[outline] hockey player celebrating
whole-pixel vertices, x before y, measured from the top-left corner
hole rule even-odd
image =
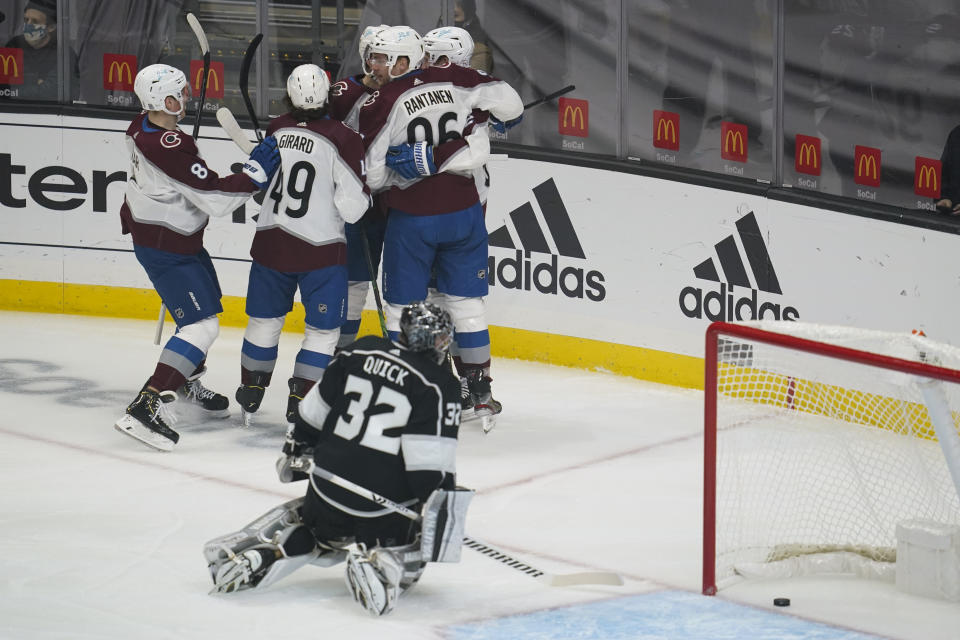
[[[297,66],[287,80],[287,114],[271,120],[262,146],[272,144],[278,148],[281,161],[279,171],[259,184],[269,192],[261,207],[251,251],[252,261],[245,309],[249,318],[243,341],[241,359],[241,385],[235,394],[246,419],[259,408],[276,363],[280,334],[298,287],[305,310],[305,334],[288,386],[287,421],[294,421],[298,402],[323,374],[333,355],[345,316],[347,289],[345,222],[356,222],[370,206],[370,196],[364,180],[362,139],[354,130],[328,116],[328,75],[315,64]]]
[[[206,355],[219,332],[218,313],[222,312],[220,286],[210,256],[203,247],[203,235],[210,216],[228,215],[245,201],[257,187],[247,175],[237,174],[222,178],[205,164],[193,139],[178,128],[177,123],[183,118],[190,93],[187,77],[179,70],[164,64],[155,64],[138,71],[133,88],[145,111],[134,119],[125,134],[131,165],[120,215],[123,233],[132,235],[134,252],[177,325],[176,333],[167,341],[152,375],[114,428],[157,449],[169,452],[180,438],[168,423],[173,418],[163,405],[180,397],[198,405],[210,417],[228,417],[228,398],[204,387],[198,378],[203,374]],[[272,158],[269,149],[257,149],[248,163],[269,171]]]
[[[475,143],[490,145],[485,135],[469,136],[474,110],[491,113],[491,121],[510,127],[520,121],[523,109],[519,95],[506,83],[475,70],[455,65],[418,69],[425,54],[420,36],[410,27],[398,26],[379,31],[368,49],[368,63],[382,87],[360,110],[359,126],[367,147],[368,184],[383,200],[389,214],[384,250],[384,285],[388,330],[396,331],[401,305],[426,297],[432,269],[436,271],[438,291],[446,297],[444,307],[450,311],[455,324],[462,374],[466,378],[475,416],[498,414],[502,407],[491,397],[490,346],[484,303],[489,288],[487,279],[488,239],[482,210],[472,171],[482,164],[472,152]]]
[[[456,561],[462,539],[467,500],[448,500],[455,491],[455,453],[460,419],[459,386],[444,364],[453,329],[449,314],[433,304],[418,302],[402,308],[398,341],[367,335],[338,353],[321,380],[301,402],[297,422],[289,431],[277,468],[281,481],[290,482],[306,457],[311,474],[305,497],[282,504],[238,531],[207,542],[204,552],[214,584],[213,592],[222,593],[267,586],[306,564],[330,566],[346,560],[346,582],[354,598],[374,616],[390,612],[400,594],[420,579],[425,561]],[[387,506],[383,498],[411,509],[423,509],[422,527]],[[379,502],[359,491],[345,489],[341,479],[381,497]],[[447,518],[437,515],[452,507]],[[435,551],[448,545],[453,551]]]
[[[375,204],[359,222],[346,225],[348,292],[347,317],[341,329],[338,346],[343,347],[353,342],[358,334],[363,310],[371,280],[376,277],[381,258],[386,222],[384,215]],[[363,72],[346,78],[332,85],[330,89],[330,116],[342,121],[354,130],[358,129],[358,116],[360,107],[380,86],[366,64],[364,53],[375,35],[389,25],[367,26],[360,36],[358,46]],[[370,265],[366,262],[369,251]]]

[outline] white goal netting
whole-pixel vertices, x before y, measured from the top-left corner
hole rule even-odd
[[[721,586],[741,572],[747,575],[764,566],[795,566],[784,560],[818,554],[846,552],[877,562],[896,561],[896,523],[916,517],[960,525],[960,501],[940,440],[960,448],[957,426],[960,415],[960,383],[936,381],[886,366],[873,366],[847,360],[824,345],[815,354],[799,350],[796,344],[780,346],[732,333],[719,335],[716,368],[716,404],[715,509],[705,504],[705,520],[713,517],[715,584]],[[960,371],[960,350],[920,336],[786,322],[755,322],[743,326],[893,358]],[[933,398],[940,409],[940,432],[927,409]],[[705,541],[705,586],[708,590],[707,549]],[[708,411],[706,430],[714,429]],[[711,466],[707,446],[707,476]],[[708,370],[707,394],[712,388]]]

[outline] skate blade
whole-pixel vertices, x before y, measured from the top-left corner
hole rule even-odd
[[[253,414],[245,411],[241,409],[241,428],[249,428],[253,426]]]
[[[152,431],[144,426],[137,420],[129,415],[125,415],[115,423],[114,428],[119,431],[159,451],[168,452],[172,451],[175,444],[172,440]]]
[[[497,419],[495,413],[490,415],[485,415],[480,417],[481,423],[481,427],[484,434],[488,434],[496,425]]]

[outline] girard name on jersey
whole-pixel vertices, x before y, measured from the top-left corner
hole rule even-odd
[[[296,134],[281,134],[278,139],[278,148],[282,149],[287,148],[299,151],[308,154],[312,152],[314,144],[314,140],[308,136]]]
[[[406,109],[407,115],[411,115],[429,106],[440,104],[450,104],[454,103],[453,91],[446,89],[437,89],[421,92],[403,101],[403,104]]]

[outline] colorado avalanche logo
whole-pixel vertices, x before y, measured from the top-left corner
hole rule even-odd
[[[176,147],[181,144],[181,140],[179,132],[169,131],[161,135],[160,142],[163,147],[168,149]]]
[[[379,96],[379,90],[373,92],[368,100],[364,102],[362,106],[366,107],[367,106],[373,105],[376,100]]]

